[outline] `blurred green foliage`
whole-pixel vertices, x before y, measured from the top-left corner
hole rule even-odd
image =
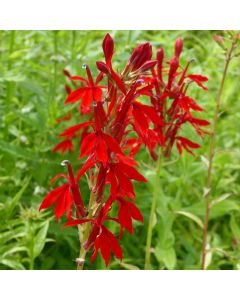
[[[88,62],[94,73],[96,60],[102,59],[101,42],[106,32],[102,31],[0,31],[0,269],[75,269],[75,259],[78,255],[79,245],[77,230],[73,228],[62,229],[63,223],[56,224],[49,211],[40,214],[37,209],[44,196],[49,190],[49,180],[61,170],[60,162],[66,158],[72,161],[76,170],[80,165],[76,153],[69,155],[53,154],[52,150],[57,142],[56,135],[65,128],[64,124],[56,125],[56,118],[63,116],[71,108],[63,105],[66,96],[64,88],[65,80],[62,71],[66,67],[73,75],[83,75],[82,64]],[[209,144],[208,136],[202,142],[202,147],[193,158],[185,153],[179,158],[175,151],[170,159],[165,161],[160,175],[161,187],[155,221],[152,249],[152,261],[154,269],[199,269],[202,233],[201,229],[204,212],[203,194],[206,177],[206,161]],[[217,148],[214,166],[212,200],[216,200],[211,212],[208,239],[210,250],[208,256],[208,269],[240,269],[240,149],[240,93],[239,84],[240,74],[239,59],[231,63],[222,101],[221,115],[217,132]],[[175,39],[180,36],[184,39],[184,50],[181,60],[183,65],[190,59],[194,58],[195,62],[191,67],[191,73],[201,73],[209,77],[209,92],[205,93],[193,87],[190,94],[207,110],[206,117],[210,121],[213,117],[216,95],[220,82],[224,61],[221,50],[212,39],[213,31],[110,31],[115,40],[114,67],[120,70],[125,63],[136,44],[145,41],[151,41],[154,47],[163,46],[167,56],[172,56]],[[152,195],[152,181],[154,177],[154,164],[146,152],[142,151],[138,156],[142,172],[150,182],[145,185],[136,184],[137,203],[141,210],[145,220],[144,224],[135,223],[135,233],[131,236],[127,232],[120,242],[123,248],[124,258],[121,264],[116,260],[112,260],[108,269],[144,269],[146,235]],[[94,264],[86,263],[86,269],[105,269],[104,264],[99,256]],[[81,182],[82,197],[87,201],[88,193],[85,182]]]

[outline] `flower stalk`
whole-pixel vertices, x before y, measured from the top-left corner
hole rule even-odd
[[[215,152],[216,142],[217,127],[219,118],[220,107],[222,95],[224,87],[225,82],[227,75],[230,62],[233,57],[233,52],[235,48],[235,43],[237,42],[233,39],[230,49],[227,51],[226,56],[225,64],[221,81],[219,89],[217,96],[212,128],[211,134],[210,135],[210,139],[209,154],[206,186],[206,192],[204,196],[205,210],[205,216],[203,229],[202,234],[202,240],[201,263],[201,269],[204,270],[206,269],[206,265],[207,245],[207,237],[209,221],[209,217],[211,205],[210,196],[211,196],[212,174],[213,168],[213,164]]]
[[[145,270],[147,270],[151,269],[151,251],[152,237],[154,224],[154,220],[157,203],[159,196],[160,198],[159,191],[159,187],[161,183],[159,179],[163,159],[163,155],[161,147],[160,149],[156,165],[155,176],[153,190],[153,195],[151,205],[151,209],[150,213],[149,220],[147,235],[146,249],[145,260]]]

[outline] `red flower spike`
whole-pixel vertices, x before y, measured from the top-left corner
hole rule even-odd
[[[81,241],[81,245],[88,253],[93,250],[91,261],[95,259],[99,251],[108,266],[112,254],[122,260],[122,251],[117,238],[106,226],[105,222],[115,222],[120,226],[120,238],[126,229],[133,234],[133,220],[143,222],[143,217],[134,202],[135,196],[133,181],[147,182],[137,168],[138,164],[133,158],[142,146],[148,149],[152,159],[157,160],[157,147],[162,147],[166,156],[170,155],[175,144],[180,155],[184,149],[194,156],[192,149],[197,149],[201,146],[186,138],[181,136],[181,128],[186,122],[195,129],[197,135],[202,138],[207,132],[202,129],[210,123],[193,114],[193,112],[203,113],[203,109],[196,100],[187,95],[189,85],[194,82],[204,90],[207,77],[188,73],[190,62],[184,68],[178,64],[183,46],[182,39],[176,39],[173,58],[165,58],[163,48],[157,49],[156,60],[152,60],[152,47],[149,42],[138,45],[133,51],[123,71],[115,71],[112,67],[112,62],[114,51],[114,43],[112,37],[107,33],[102,43],[103,53],[105,58],[104,62],[95,62],[99,71],[95,81],[88,65],[82,65],[86,70],[86,78],[79,76],[73,76],[65,69],[64,74],[71,80],[75,90],[71,91],[70,87],[66,85],[67,98],[64,104],[72,104],[80,100],[80,117],[85,114],[84,121],[66,129],[58,136],[66,139],[53,148],[53,152],[60,151],[64,153],[73,151],[73,140],[77,138],[80,149],[79,158],[87,158],[75,177],[69,162],[65,160],[64,165],[68,166],[68,175],[58,174],[50,181],[51,186],[58,178],[63,178],[68,182],[53,190],[45,197],[39,209],[47,208],[56,203],[54,211],[57,220],[66,213],[68,221],[64,226],[81,226],[90,221],[89,234]],[[85,173],[91,194],[90,213],[88,217],[81,197],[78,182]],[[110,214],[113,203],[118,203],[116,215]],[[57,120],[58,124],[69,119],[67,116]],[[99,85],[105,76],[107,80],[106,86]],[[110,189],[105,189],[108,184]]]

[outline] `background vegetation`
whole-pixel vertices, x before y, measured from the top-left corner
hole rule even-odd
[[[66,80],[62,72],[65,67],[75,75],[83,75],[82,64],[87,62],[94,71],[96,60],[102,59],[101,41],[106,32],[102,31],[0,31],[0,269],[75,269],[74,259],[78,256],[79,244],[76,228],[63,229],[62,224],[56,224],[50,212],[38,213],[38,207],[49,188],[49,180],[62,169],[60,162],[64,159],[71,160],[75,168],[79,167],[78,155],[64,155],[51,153],[57,142],[56,135],[65,128],[65,124],[56,125],[56,118],[63,116],[70,107],[62,105],[66,97],[64,86]],[[202,148],[195,151],[196,156],[192,157],[185,152],[179,159],[176,151],[161,170],[161,187],[155,221],[152,253],[152,264],[154,269],[199,269],[202,237],[201,225],[204,214],[203,196],[206,179],[206,157],[209,145],[209,137],[202,142]],[[229,74],[225,86],[220,118],[217,134],[217,152],[214,163],[212,200],[215,200],[210,216],[208,241],[210,250],[207,256],[208,269],[240,269],[240,204],[239,200],[240,188],[240,118],[239,59],[231,62]],[[192,73],[201,73],[209,77],[209,92],[205,93],[199,89],[192,89],[192,94],[207,111],[206,118],[212,121],[217,91],[220,83],[224,60],[221,50],[212,39],[213,31],[112,31],[116,46],[115,62],[116,67],[124,65],[136,43],[150,41],[156,47],[162,45],[169,56],[173,53],[174,40],[180,36],[184,39],[184,51],[181,59],[182,63],[194,57],[195,61],[191,68]],[[137,156],[141,166],[141,171],[148,179],[150,183],[146,185],[136,185],[137,203],[141,210],[145,220],[144,224],[135,223],[135,232],[132,236],[126,233],[120,242],[123,248],[124,258],[121,264],[116,260],[112,260],[108,269],[144,269],[146,235],[152,197],[151,182],[154,177],[154,166],[148,154],[143,151]],[[94,264],[86,263],[86,269],[105,269],[104,265],[99,255]],[[81,185],[83,198],[87,200],[88,194],[84,180]]]

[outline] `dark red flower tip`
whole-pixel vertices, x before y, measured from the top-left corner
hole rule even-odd
[[[64,69],[63,71],[64,75],[70,78],[71,76],[70,72],[68,70]]]
[[[109,74],[109,72],[110,72],[108,67],[104,62],[98,61],[97,60],[96,65],[99,70],[100,71],[105,74]]]
[[[106,35],[103,41],[102,46],[106,62],[107,66],[108,65],[112,62],[111,61],[113,55],[114,47],[114,42],[111,36],[109,35],[111,34],[106,34]]]
[[[152,54],[152,47],[150,43],[148,42],[147,42],[137,46],[133,51],[133,52],[128,62],[128,65],[130,65],[130,72],[133,72],[138,69],[147,61],[151,60]]]
[[[183,40],[180,38],[178,38],[175,43],[175,56],[179,58],[183,48]]]

